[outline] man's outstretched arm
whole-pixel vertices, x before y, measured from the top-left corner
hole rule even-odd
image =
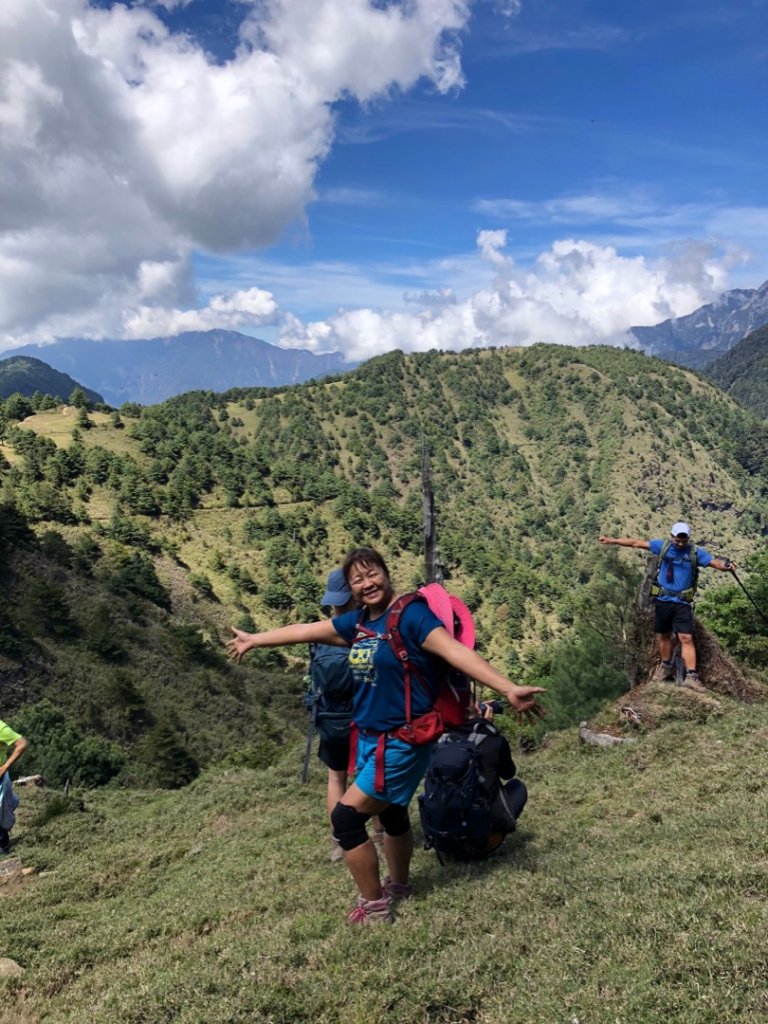
[[[634,548],[650,550],[650,545],[648,541],[636,538],[614,538],[601,535],[598,539],[600,544],[607,545],[615,545]]]

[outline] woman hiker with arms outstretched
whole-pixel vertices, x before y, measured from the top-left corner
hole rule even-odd
[[[391,903],[410,895],[409,870],[414,845],[407,808],[426,771],[433,743],[415,746],[391,734],[406,724],[404,668],[387,641],[387,614],[397,598],[385,561],[375,549],[363,547],[350,552],[342,568],[360,610],[315,623],[294,624],[252,635],[232,628],[233,637],[226,646],[237,663],[252,648],[315,643],[350,647],[349,658],[355,680],[353,715],[358,734],[357,778],[335,806],[331,823],[359,892],[357,904],[346,917],[351,924],[392,923]],[[519,714],[531,720],[544,714],[536,699],[542,688],[515,685],[478,654],[451,637],[438,617],[420,600],[404,607],[398,627],[411,665],[429,683],[430,691],[418,684],[411,689],[413,722],[430,711],[438,688],[430,655],[437,656],[458,670],[502,695]],[[384,849],[389,875],[380,880],[378,857],[365,829],[368,818],[377,814],[385,830]]]

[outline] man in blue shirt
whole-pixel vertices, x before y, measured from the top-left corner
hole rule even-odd
[[[684,686],[700,692],[704,690],[698,675],[696,650],[693,639],[693,600],[698,569],[709,566],[724,572],[733,572],[736,564],[727,559],[716,558],[703,548],[691,544],[691,528],[686,522],[677,522],[672,526],[669,543],[662,539],[645,540],[633,538],[615,538],[600,536],[599,543],[606,545],[615,545],[650,550],[655,556],[661,556],[654,595],[655,601],[655,629],[661,661],[654,675],[654,681],[671,681],[674,677],[672,660],[673,648],[672,634],[676,633],[681,646],[682,658],[686,668]]]

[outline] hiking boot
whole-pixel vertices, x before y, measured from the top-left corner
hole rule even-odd
[[[393,903],[409,898],[413,895],[413,890],[411,884],[406,884],[396,883],[387,876],[383,879],[382,888],[386,897]]]
[[[674,668],[672,662],[661,661],[657,667],[652,677],[652,682],[673,682],[675,677]]]
[[[331,842],[330,861],[333,863],[338,863],[344,861],[344,853],[338,841],[332,837]]]
[[[346,916],[347,923],[364,925],[368,926],[378,924],[390,924],[394,922],[389,899],[386,894],[376,900],[367,900],[359,895],[357,904]]]
[[[0,853],[7,854],[10,852],[10,838],[9,831],[3,828],[0,828]]]
[[[701,681],[697,672],[687,672],[684,680],[682,686],[698,693],[706,693],[707,691],[701,682]]]

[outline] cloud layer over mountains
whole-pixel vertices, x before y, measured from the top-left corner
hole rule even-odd
[[[477,242],[480,256],[491,268],[488,284],[461,301],[445,291],[418,297],[422,309],[415,312],[382,312],[369,309],[350,310],[316,323],[302,324],[290,317],[283,319],[282,344],[323,352],[337,350],[358,361],[395,348],[411,352],[434,348],[457,350],[472,347],[528,345],[537,342],[582,345],[599,343],[636,346],[636,342],[625,333],[631,325],[651,324],[689,312],[719,294],[725,286],[725,269],[709,246],[687,246],[675,257],[650,265],[645,259],[621,257],[614,248],[571,239],[560,241],[540,255],[533,269],[523,271],[503,252],[508,240],[505,230],[479,232]]]
[[[238,49],[230,59],[218,62],[189,35],[171,32],[149,6],[92,6],[84,0],[2,0],[0,11],[0,347],[67,336],[141,338],[216,327],[242,329],[277,324],[283,345],[343,351],[354,360],[396,347],[410,350],[538,341],[620,342],[627,327],[690,312],[726,287],[727,260],[708,247],[689,247],[672,259],[655,263],[620,256],[613,247],[569,240],[557,242],[528,270],[520,271],[504,253],[505,232],[483,231],[477,240],[488,278],[468,297],[456,300],[450,286],[394,313],[363,309],[341,312],[322,322],[303,324],[258,282],[199,303],[192,263],[194,252],[232,253],[268,248],[290,224],[303,221],[319,167],[334,144],[336,102],[350,97],[362,103],[409,89],[425,78],[441,93],[462,87],[458,34],[467,28],[472,0],[411,0],[407,3],[372,0],[243,0]]]

